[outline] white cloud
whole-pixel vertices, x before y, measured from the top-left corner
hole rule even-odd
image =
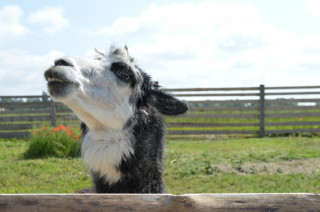
[[[17,6],[7,6],[0,9],[0,44],[5,43],[5,42],[20,38],[27,34],[29,30],[24,26],[21,23],[21,19],[23,15],[23,12],[21,8]]]
[[[61,8],[54,8],[44,7],[31,14],[27,19],[28,23],[40,26],[42,31],[47,34],[54,34],[61,31],[70,25],[68,19],[63,16],[63,9]]]
[[[16,49],[11,49],[13,50],[0,51],[0,75],[1,95],[41,95],[42,91],[46,90],[46,86],[45,81],[43,76],[44,72],[49,66],[53,65],[53,61],[58,57],[65,55],[63,53],[56,51],[51,51],[45,55],[41,56],[37,55],[31,55],[24,51]]]
[[[24,17],[24,13],[22,9],[18,6],[11,5],[0,8],[0,44],[19,39],[27,35],[31,32],[40,32],[48,34],[54,34],[66,28],[69,24],[68,20],[63,16],[63,10],[60,8],[52,8],[44,7],[28,16],[27,19]],[[30,25],[34,25],[35,29],[31,30]],[[27,25],[23,24],[26,19]]]
[[[167,87],[191,87],[200,86],[204,87],[229,86],[255,86],[265,82],[268,86],[277,85],[313,84],[318,84],[318,77],[312,77],[313,72],[309,67],[319,68],[318,53],[319,48],[313,46],[308,38],[286,32],[269,23],[263,22],[261,10],[251,4],[239,4],[209,1],[205,1],[195,4],[191,3],[181,4],[173,4],[165,6],[158,6],[154,5],[143,11],[140,15],[133,17],[121,17],[110,26],[94,30],[90,29],[82,30],[94,36],[102,36],[106,39],[112,40],[129,45],[129,50],[146,71],[162,84]],[[315,43],[318,35],[310,35]],[[304,55],[303,51],[309,51],[308,55]]]
[[[320,18],[320,1],[318,0],[308,0],[306,5],[305,7],[305,11],[310,13],[316,17]]]

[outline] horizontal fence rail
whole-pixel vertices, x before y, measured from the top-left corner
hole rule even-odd
[[[211,88],[174,88],[174,89],[155,87],[157,89],[170,93],[180,99],[187,101],[191,109],[187,114],[176,116],[164,116],[167,126],[168,135],[218,135],[225,134],[230,135],[234,134],[239,135],[252,135],[262,137],[275,134],[285,135],[299,133],[307,133],[316,134],[320,133],[320,86],[297,86],[275,87],[267,87],[261,85],[257,87]],[[0,96],[0,138],[23,138],[28,136],[31,129],[45,125],[58,126],[61,124],[68,126],[74,125],[79,126],[80,122],[70,109],[61,103],[57,103],[52,101],[49,96],[41,95],[43,96]]]
[[[141,212],[179,211],[188,212],[207,212],[211,211],[220,212],[237,212],[242,211],[259,212],[263,211],[292,212],[320,212],[320,195],[308,193],[292,194],[253,194],[192,194],[180,195],[158,194],[0,194],[0,211],[20,212],[31,211],[44,211],[48,212],[59,211],[69,212],[84,211],[92,212],[99,211],[126,212],[126,211]]]

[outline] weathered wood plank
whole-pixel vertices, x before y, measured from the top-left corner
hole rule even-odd
[[[0,194],[0,211],[21,212],[39,211],[54,212],[62,211],[67,212],[85,211],[89,212],[102,211],[125,212],[127,211],[152,212],[175,211],[180,212],[206,212],[210,211],[219,212],[239,212],[244,211],[257,212],[266,211],[289,212],[320,212],[320,196],[316,194],[301,193],[289,194],[252,194],[192,194],[180,195],[158,194]]]
[[[32,129],[34,125],[35,124],[0,124],[0,130],[4,131],[15,130],[23,130]]]
[[[28,108],[30,107],[35,108],[50,107],[50,102],[43,103],[43,102],[16,102],[12,103],[0,103],[0,108]]]
[[[57,108],[56,113],[72,113],[74,112],[70,109],[66,108],[62,109],[58,109]]]
[[[264,100],[266,101],[266,104],[271,103],[293,103],[312,102],[310,103],[316,102],[320,102],[320,99],[311,98],[309,99],[268,99]]]
[[[22,114],[44,114],[42,113],[49,114],[50,112],[50,110],[48,109],[42,109],[34,110],[30,110],[30,108],[26,108],[26,110],[13,110],[15,111],[8,110],[2,111],[1,110],[0,115],[7,115]]]
[[[223,107],[217,106],[219,107],[197,107],[191,108],[191,111],[198,111],[202,112],[209,111],[257,111],[260,109],[257,107],[230,107],[232,106],[227,107]]]
[[[41,115],[37,116],[12,116],[0,117],[0,122],[17,122],[21,121],[25,122],[40,121],[48,121],[50,120],[50,116],[48,115]]]
[[[265,125],[268,126],[305,126],[320,125],[320,121],[308,121],[306,122],[300,121],[298,122],[266,122]]]
[[[290,89],[315,89],[320,88],[320,86],[277,86],[279,87],[274,86],[272,87],[265,87],[266,90],[273,90],[271,89],[275,90]]]
[[[170,92],[183,92],[202,91],[227,91],[246,90],[259,90],[259,87],[227,87],[223,88],[160,88],[160,90]],[[289,90],[308,89],[316,89],[320,88],[320,86],[276,86],[268,86],[270,87],[265,87],[266,90]]]
[[[49,121],[50,119],[50,115],[38,115],[36,116],[10,116],[0,117],[0,122],[24,122],[41,121]],[[58,114],[57,116],[56,114],[56,119],[59,120],[78,120],[78,119],[75,114],[70,114],[64,115]]]
[[[281,95],[313,95],[320,94],[320,92],[273,92],[271,93],[266,93],[264,94],[269,96],[274,95],[278,95],[276,96]]]
[[[29,136],[29,132],[25,131],[26,132],[0,132],[0,138],[25,138]],[[1,210],[1,203],[0,205],[0,212]]]
[[[79,120],[77,116],[74,114],[61,115],[57,114],[59,115],[56,115],[56,119],[57,121],[62,120],[66,121],[67,120]]]
[[[301,111],[306,110],[320,110],[320,106],[266,106],[265,109],[267,111],[282,111],[299,110]]]
[[[268,118],[285,118],[302,117],[318,117],[320,116],[320,112],[312,112],[308,113],[273,113],[265,114],[265,117]]]
[[[231,104],[235,103],[248,104],[259,104],[259,100],[211,100],[197,101],[191,100],[187,102],[190,104],[216,104],[214,103],[221,104]]]
[[[0,131],[14,131],[27,130],[35,128],[39,128],[44,126],[43,123],[39,122],[40,123],[21,124],[0,124]],[[76,126],[80,125],[81,122],[79,120],[77,121],[71,122],[67,122],[63,120],[64,121],[60,121],[56,124],[59,126],[59,125],[70,126],[76,125]]]
[[[288,133],[320,133],[320,128],[315,128],[311,129],[290,129],[274,130],[266,130],[265,133],[267,134],[271,134]]]
[[[259,87],[238,87],[230,88],[225,87],[227,88],[160,88],[161,91],[174,92],[184,92],[201,91],[234,91],[239,90],[243,91],[254,90],[259,90]]]
[[[209,97],[213,96],[220,97],[239,96],[259,96],[259,93],[201,93],[195,94],[197,93],[191,93],[189,94],[173,94],[174,96],[179,97]]]
[[[38,95],[32,95],[28,96],[0,96],[0,98],[8,98],[10,99],[15,98],[13,99],[21,98],[19,99],[24,98],[50,98],[50,96],[46,95],[40,95],[42,96]]]
[[[60,125],[67,126],[71,126],[69,127],[73,126],[76,127],[80,127],[81,122],[80,120],[72,121],[68,121],[60,120],[59,122],[59,119],[56,123],[58,127]]]
[[[68,108],[64,103],[60,102],[55,102],[55,105],[58,107]]]
[[[41,109],[33,110],[29,108],[26,108],[26,110],[16,110],[12,111],[10,110],[0,111],[0,115],[8,115],[25,114],[48,114],[52,111],[49,109]],[[66,109],[57,109],[56,112],[59,113],[73,113],[73,111],[69,109],[65,108]]]
[[[247,127],[251,126],[254,127],[258,127],[259,125],[259,123],[167,123],[167,127],[169,128],[176,127]]]
[[[179,115],[174,117],[179,118],[240,118],[238,119],[246,118],[251,119],[260,117],[259,116],[259,114],[186,114],[184,115]],[[165,117],[169,118],[172,116],[166,116]]]
[[[256,130],[167,130],[167,134],[170,135],[196,135],[215,134],[256,134],[259,132]]]

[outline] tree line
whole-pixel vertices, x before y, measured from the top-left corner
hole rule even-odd
[[[0,103],[16,103],[33,102],[49,102],[50,100],[49,96],[48,98],[48,93],[44,91],[42,93],[42,97],[38,98],[0,98]]]

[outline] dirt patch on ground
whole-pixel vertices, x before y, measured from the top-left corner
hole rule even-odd
[[[212,164],[213,170],[220,172],[234,172],[240,174],[265,174],[282,173],[286,174],[295,173],[306,173],[304,174],[320,173],[320,158],[312,158],[310,159],[306,159],[287,161],[272,162],[256,163],[231,164],[226,165],[224,164]]]

